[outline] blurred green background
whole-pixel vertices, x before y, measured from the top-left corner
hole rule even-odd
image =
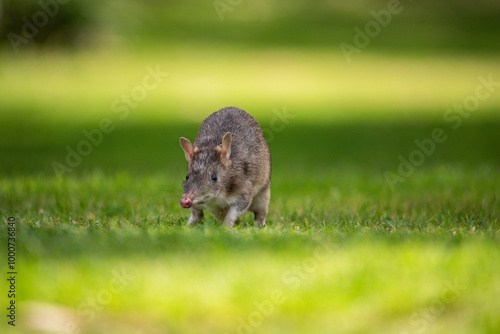
[[[17,224],[17,328],[0,322],[1,333],[439,333],[499,333],[499,289],[500,167],[500,3],[496,1],[400,1],[359,0],[342,3],[335,1],[154,1],[34,1],[0,1],[0,184],[1,240],[7,240],[7,217],[14,216]],[[200,226],[185,227],[189,213],[179,207],[186,164],[177,140],[181,135],[193,140],[203,119],[216,110],[233,104],[251,113],[263,127],[273,156],[272,195],[267,228],[255,229],[248,213],[233,231],[227,231],[209,214]],[[388,175],[397,175],[402,163],[421,151],[415,141],[429,141],[435,129],[442,129],[446,138],[396,183]],[[9,302],[7,280],[1,279],[2,309]],[[473,106],[461,114],[452,108],[465,103]],[[356,51],[347,57],[340,46],[348,44]]]

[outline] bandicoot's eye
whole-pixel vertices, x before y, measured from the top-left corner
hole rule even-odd
[[[215,182],[216,180],[217,182],[217,175],[216,174],[212,174],[211,176],[211,180]]]
[[[189,174],[186,175],[186,180],[190,179],[189,178]]]

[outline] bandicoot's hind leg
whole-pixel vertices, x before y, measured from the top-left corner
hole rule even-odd
[[[265,224],[265,219],[267,215],[270,198],[270,184],[268,186],[255,195],[249,210],[254,213],[255,217],[254,223],[259,227],[264,226]]]

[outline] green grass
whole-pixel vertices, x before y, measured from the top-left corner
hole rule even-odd
[[[378,13],[388,8],[388,0],[358,0],[347,2],[314,2],[303,0],[255,0],[251,2],[242,2],[193,0],[189,2],[159,1],[108,0],[104,1],[88,0],[84,3],[68,3],[60,6],[60,10],[36,36],[37,46],[67,45],[86,46],[103,45],[107,47],[117,45],[146,50],[160,46],[190,43],[198,45],[223,45],[230,44],[240,48],[253,47],[311,47],[328,48],[338,52],[340,43],[354,44],[355,26],[364,29],[367,23],[374,20],[373,12]],[[391,15],[389,24],[385,24],[371,39],[368,49],[375,51],[402,54],[455,52],[474,55],[479,52],[498,53],[499,45],[493,42],[496,38],[496,32],[499,28],[500,6],[495,2],[488,0],[480,0],[473,2],[438,2],[430,0],[421,0],[417,3],[402,0],[394,7],[401,9],[397,14]],[[21,33],[24,22],[21,17],[31,18],[40,8],[37,2],[26,0],[4,0],[3,19],[0,26],[0,46],[7,50],[11,49],[7,36],[8,32]],[[216,4],[227,4],[222,20],[215,8]],[[27,45],[20,45],[20,50],[28,49]]]
[[[341,58],[326,51],[273,50],[248,53],[225,48],[224,55],[207,47],[202,60],[194,56],[191,48],[176,48],[167,54],[60,54],[45,58],[32,55],[1,59],[4,80],[0,82],[2,135],[0,139],[0,214],[17,218],[19,327],[14,331],[1,322],[1,332],[31,333],[32,317],[55,306],[65,309],[45,318],[77,323],[81,333],[326,333],[443,333],[496,333],[500,330],[498,274],[500,213],[499,96],[497,91],[455,130],[442,118],[447,108],[474,93],[480,75],[499,78],[500,66],[488,57],[444,57],[427,59],[365,55],[349,69]],[[246,214],[235,230],[227,231],[209,214],[199,227],[184,226],[189,213],[178,206],[186,164],[177,140],[181,135],[193,139],[204,116],[226,105],[236,105],[254,114],[264,128],[272,129],[275,108],[293,115],[281,130],[273,132],[270,144],[273,158],[272,199],[266,228],[253,228],[251,214]],[[84,137],[80,131],[97,128],[102,117],[110,117],[116,127],[71,173],[57,178],[51,165],[55,161],[64,163],[67,145],[74,148]],[[157,66],[172,74],[122,121],[111,111],[110,102],[142,82],[147,66]],[[429,138],[434,128],[442,128],[448,137],[411,175],[391,189],[384,173],[397,172],[400,155],[407,158],[416,148],[413,140]],[[123,270],[132,278],[109,296],[116,273]],[[89,307],[89,297],[106,301]],[[2,224],[1,237],[5,241],[7,226]],[[8,291],[4,279],[0,289]],[[247,329],[247,322],[259,325]],[[449,284],[458,288],[451,294]]]

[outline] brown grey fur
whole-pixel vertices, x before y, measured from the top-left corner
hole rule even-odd
[[[228,107],[215,112],[205,119],[200,128],[193,145],[185,138],[179,139],[188,161],[188,171],[189,179],[183,183],[184,192],[183,201],[192,200],[191,216],[187,224],[195,224],[203,218],[203,210],[207,208],[228,227],[233,227],[235,223],[244,212],[248,210],[254,213],[256,226],[264,226],[270,198],[270,188],[271,160],[270,151],[259,124],[250,114],[236,107]],[[217,181],[210,180],[213,173],[217,176]],[[224,140],[230,141],[229,146],[225,145]],[[230,151],[228,159],[226,153]]]

